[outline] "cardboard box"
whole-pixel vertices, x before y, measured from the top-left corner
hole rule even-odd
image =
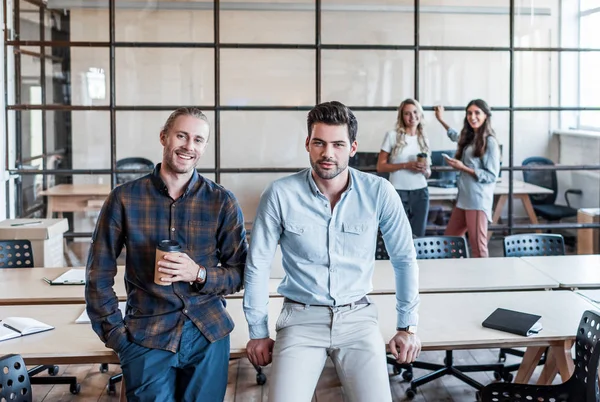
[[[577,232],[577,254],[600,254],[600,229],[579,229]],[[578,210],[577,221],[579,223],[600,223],[600,208],[585,208]]]
[[[34,265],[37,267],[64,267],[64,248],[63,233],[69,230],[68,221],[65,219],[10,219],[0,222],[0,240],[14,240],[18,239],[31,241],[33,254]]]

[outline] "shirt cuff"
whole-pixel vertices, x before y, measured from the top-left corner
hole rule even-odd
[[[474,172],[478,182],[483,183],[490,183],[494,182],[489,178],[488,172],[483,169],[480,169],[474,168]]]
[[[418,324],[418,313],[412,313],[410,314],[398,314],[397,319],[397,328],[403,328],[411,326],[417,326]]]
[[[260,339],[267,338],[269,337],[269,333],[268,324],[261,324],[257,325],[253,325],[249,326],[249,333],[250,339]]]

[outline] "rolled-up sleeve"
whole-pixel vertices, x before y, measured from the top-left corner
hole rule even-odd
[[[488,136],[487,141],[486,150],[482,158],[482,162],[481,166],[474,169],[477,181],[481,183],[494,183],[498,178],[500,171],[500,155],[499,146],[496,138],[492,136]]]
[[[452,128],[449,128],[447,132],[447,135],[450,140],[454,142],[457,142],[460,135],[457,131]]]

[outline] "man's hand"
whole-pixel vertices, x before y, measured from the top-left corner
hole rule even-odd
[[[270,338],[263,338],[261,339],[251,339],[247,344],[246,350],[248,359],[250,360],[250,362],[257,366],[265,366],[271,363],[272,359],[272,353],[274,345],[274,340]]]
[[[390,340],[389,345],[390,352],[396,359],[399,364],[404,364],[411,363],[416,360],[421,350],[421,343],[417,335],[404,331],[398,331],[394,337]]]
[[[198,275],[200,266],[193,261],[186,253],[166,253],[163,258],[163,260],[159,260],[158,264],[159,268],[159,271],[168,275],[172,275],[172,277],[167,277],[163,276],[161,280],[168,283],[179,282],[196,282]]]

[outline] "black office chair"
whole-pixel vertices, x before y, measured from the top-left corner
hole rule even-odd
[[[21,356],[16,354],[11,354],[0,357],[0,401],[19,402],[30,402],[33,400],[32,395],[32,390],[26,366]]]
[[[600,360],[600,347],[598,347],[598,339],[600,339],[600,315],[592,311],[585,311],[580,322],[577,332],[575,348],[576,354],[573,374],[569,380],[562,384],[545,386],[509,383],[492,383],[483,388],[480,400],[484,402],[512,402],[535,401],[576,402],[593,402],[600,401],[600,395],[598,381],[598,367]]]
[[[141,157],[128,157],[117,161],[116,166],[117,170],[132,170],[136,171],[143,170],[150,170],[150,171],[154,169],[154,163],[148,159]],[[133,173],[117,173],[117,184],[119,185],[129,181],[133,180],[142,176],[147,173]]]
[[[417,254],[417,259],[434,259],[457,258],[469,258],[468,250],[465,239],[460,236],[432,236],[430,237],[415,238],[413,241]]]
[[[565,249],[563,236],[556,234],[537,234],[521,234],[506,236],[503,241],[504,257],[545,256],[556,256],[565,255]],[[515,349],[501,348],[499,353],[498,362],[505,362],[507,354],[523,357],[525,352]],[[512,375],[506,374],[512,371],[518,370],[520,364],[513,364],[515,365],[505,366],[505,379],[512,380]],[[545,357],[540,360],[539,364],[545,364]]]
[[[0,240],[0,269],[5,268],[30,268],[34,266],[32,250],[31,244],[29,240]]]
[[[556,171],[550,170],[530,170],[528,171],[523,171],[523,178],[525,182],[548,188],[554,192],[551,194],[530,194],[529,196],[536,214],[549,221],[558,221],[565,218],[577,216],[577,209],[571,207],[569,199],[569,194],[582,195],[582,190],[578,189],[567,189],[564,194],[567,206],[555,204],[558,191],[558,184]],[[555,165],[553,161],[547,158],[541,157],[532,157],[525,159],[522,163],[523,166],[551,166]]]
[[[464,373],[470,372],[493,371],[495,377],[502,377],[504,372],[504,365],[500,363],[471,365],[453,365],[453,350],[445,350],[444,364],[438,364],[419,361],[415,361],[412,365],[412,367],[433,371],[432,372],[412,381],[406,392],[407,399],[411,399],[415,397],[418,387],[445,375],[452,375],[467,384],[479,390],[484,386]],[[464,238],[459,236],[439,236],[437,237],[429,237],[417,238],[413,240],[417,254],[417,259],[435,259],[458,258],[469,258],[467,244]],[[393,365],[393,359],[388,358],[388,363]]]
[[[517,234],[519,235],[505,236],[503,244],[505,257],[545,256],[556,256],[565,255],[565,249],[563,236],[558,234]]]
[[[23,268],[30,268],[34,267],[34,259],[31,244],[29,240],[0,240],[0,269]],[[59,371],[59,366],[55,365],[39,365],[27,371],[31,384],[66,384],[70,385],[70,392],[73,394],[78,394],[80,390],[80,385],[77,381],[77,378],[73,376],[61,377],[55,377]],[[50,377],[33,377],[38,374],[47,370]]]

